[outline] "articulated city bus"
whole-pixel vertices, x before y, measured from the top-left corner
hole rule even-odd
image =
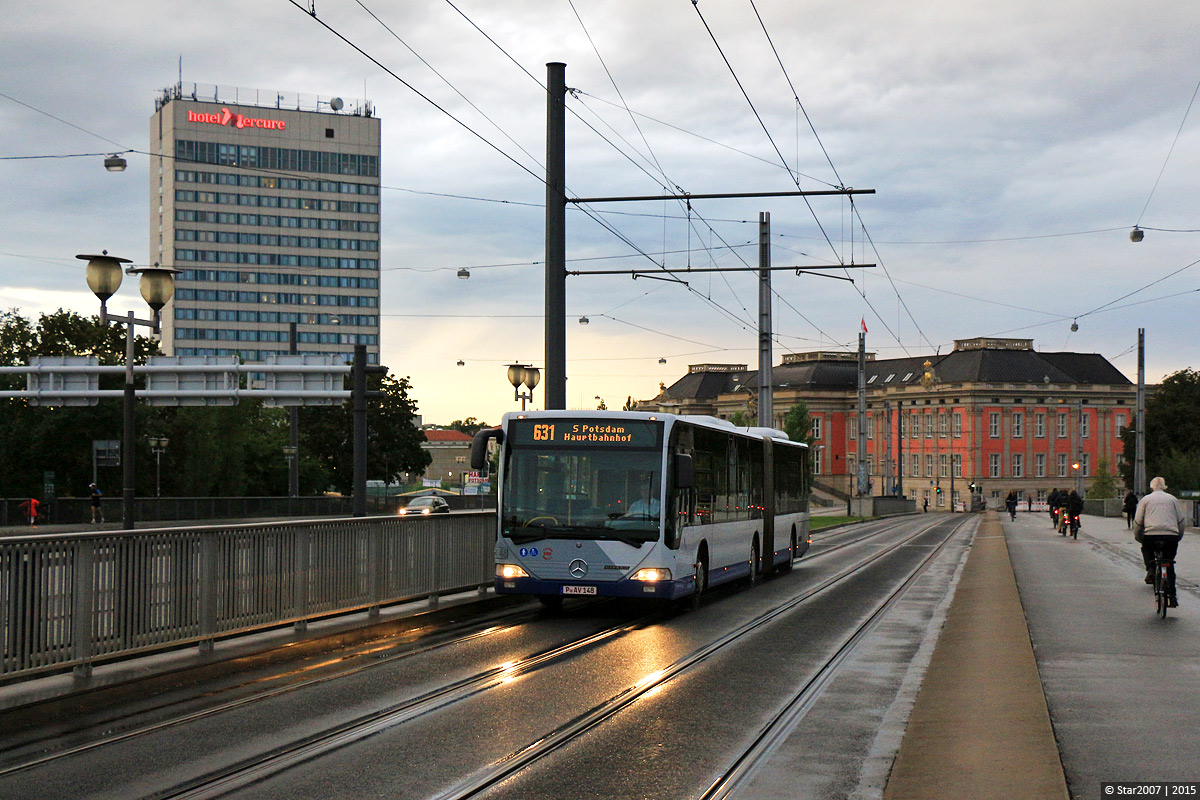
[[[568,596],[622,596],[671,600],[691,595],[695,604],[707,587],[743,577],[752,581],[772,570],[786,571],[808,549],[810,472],[808,446],[790,441],[784,432],[763,428],[739,428],[726,421],[708,417],[604,411],[544,411],[506,413],[501,427],[479,431],[472,450],[472,468],[484,468],[490,438],[500,442],[495,587],[497,592],[536,595],[547,605],[559,605]]]

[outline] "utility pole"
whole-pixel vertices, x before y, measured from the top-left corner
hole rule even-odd
[[[757,422],[758,426],[770,428],[775,427],[773,423],[772,332],[771,264],[770,243],[770,212],[759,212],[759,368],[758,381],[759,385]]]
[[[1138,328],[1137,359],[1138,371],[1136,395],[1135,442],[1134,491],[1140,497],[1145,495],[1147,486],[1145,458],[1145,361],[1144,357],[1145,333],[1144,328]]]
[[[289,497],[299,497],[299,407],[295,405],[288,405],[289,429],[289,445],[291,456],[289,460],[289,475],[288,479]],[[292,321],[289,325],[289,354],[298,355],[297,330],[297,323]]]
[[[895,483],[893,472],[892,447],[892,438],[891,434],[892,416],[890,400],[884,400],[883,408],[884,416],[885,456],[884,484],[881,488],[883,495],[892,495]]]
[[[558,62],[547,63],[546,218],[545,245],[545,388],[544,403],[546,409],[566,409],[565,298],[566,292],[565,213],[568,202],[575,205],[616,202],[662,201],[672,199],[688,202],[701,199],[738,199],[771,197],[846,196],[875,193],[874,189],[837,188],[825,190],[754,192],[712,194],[663,194],[651,196],[567,197],[565,191],[565,101],[566,92],[565,64]],[[671,276],[683,272],[721,272],[740,271],[734,268],[672,270],[661,267],[655,269],[573,272],[568,274],[628,274],[685,282]],[[829,269],[843,269],[842,265],[820,265],[816,266],[771,268],[767,269],[795,269],[797,273]],[[873,268],[876,264],[854,264],[854,268]],[[763,269],[748,266],[747,271]]]
[[[545,246],[545,318],[544,322],[545,366],[544,407],[549,410],[566,408],[566,313],[565,309],[566,281],[565,241],[566,237],[565,150],[565,64],[558,62],[547,63],[547,100]]]
[[[901,498],[904,498],[903,482],[904,460],[904,442],[905,416],[902,400],[898,400],[897,417],[897,454],[896,461],[897,465],[896,476],[896,484],[895,495]]]
[[[859,336],[858,363],[858,393],[857,404],[858,426],[857,435],[858,485],[857,494],[862,497],[869,492],[868,483],[868,470],[866,458],[866,411],[865,342],[866,333],[860,331]]]

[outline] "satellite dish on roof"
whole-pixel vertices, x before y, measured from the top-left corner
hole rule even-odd
[[[330,102],[330,106],[333,111],[339,111],[343,108],[344,104],[342,98],[338,97],[334,97]]]

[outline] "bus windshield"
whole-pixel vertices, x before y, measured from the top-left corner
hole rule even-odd
[[[505,484],[501,512],[503,534],[516,543],[552,538],[605,539],[624,541],[636,546],[659,539],[660,529],[661,450],[584,448],[564,449],[514,447],[509,452],[504,480]]]

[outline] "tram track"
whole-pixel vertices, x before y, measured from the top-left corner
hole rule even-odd
[[[599,704],[525,747],[494,763],[467,781],[434,797],[430,800],[467,800],[494,788],[514,774],[603,723],[641,698],[657,690],[669,681],[702,664],[726,648],[878,561],[907,546],[933,529],[939,523],[933,523],[920,529],[832,576],[786,602],[774,607]],[[958,524],[875,613],[857,629],[818,673],[755,741],[766,740],[772,730],[781,730],[780,723],[793,725],[835,673],[836,669],[912,584],[928,564],[945,548],[964,522]],[[742,754],[722,779],[713,784],[709,791],[720,790],[727,777],[741,775],[745,770],[744,764],[751,764],[770,753],[766,750],[751,748],[762,755]]]
[[[503,683],[506,679],[578,653],[583,648],[594,647],[674,613],[666,610],[654,612],[624,626],[600,633],[524,663],[518,663],[474,680],[363,718],[273,752],[249,759],[220,772],[208,774],[172,789],[152,795],[157,800],[195,800],[218,797],[280,773],[320,755],[350,745]],[[937,523],[925,525],[821,581],[800,594],[772,608],[578,714],[537,739],[478,770],[462,782],[434,796],[430,800],[464,800],[484,794],[508,778],[592,730],[668,682],[697,667],[735,643],[871,565],[907,546],[933,529]]]
[[[872,614],[851,632],[842,644],[807,683],[759,730],[748,747],[732,762],[728,768],[697,800],[724,800],[734,795],[738,789],[745,785],[761,765],[767,762],[794,730],[857,648],[909,591],[921,576],[969,521],[964,519],[923,559],[910,572],[904,581],[879,604]]]
[[[332,667],[327,659],[318,662],[324,673],[315,677],[299,678],[314,667],[290,667],[269,678],[253,677],[216,689],[207,689],[167,701],[87,721],[89,729],[102,729],[106,735],[81,743],[61,744],[77,739],[81,733],[76,730],[59,731],[53,735],[30,737],[0,746],[0,778],[121,742],[127,741],[311,688],[366,671],[393,665],[400,660],[467,643],[486,636],[507,632],[539,617],[541,612],[517,611],[492,616],[485,622],[462,626],[466,631],[447,639],[426,644],[414,643],[411,637],[421,629],[406,631],[357,647],[351,653],[343,653]],[[202,697],[210,701],[215,694],[233,694],[251,688],[253,694],[213,704],[198,710],[178,712],[172,710],[192,706]],[[875,536],[880,530],[872,530],[850,541],[829,546],[803,560],[811,561]],[[493,674],[490,670],[467,679],[466,683],[484,682]],[[658,616],[652,613],[642,619],[647,624]],[[261,688],[279,680],[286,683],[265,689]],[[628,625],[599,633],[632,629]],[[156,716],[161,718],[147,724],[143,719]],[[511,674],[525,671],[518,663]],[[606,602],[602,600],[586,602],[591,605]],[[538,655],[531,658],[541,661],[547,660]],[[37,753],[27,757],[20,754]]]
[[[175,727],[268,701],[289,694],[313,688],[368,671],[396,665],[400,661],[512,631],[542,616],[541,610],[522,610],[490,616],[486,621],[451,627],[463,629],[449,638],[437,639],[444,629],[427,636],[436,640],[422,644],[411,640],[416,631],[410,630],[357,647],[350,653],[342,653],[332,667],[329,660],[320,661],[317,666],[326,670],[322,675],[299,678],[312,667],[290,667],[267,679],[251,677],[219,689],[188,693],[178,699],[90,721],[89,726],[106,732],[101,738],[53,749],[57,743],[70,740],[78,735],[75,731],[28,739],[0,747],[0,757],[9,756],[11,763],[0,763],[0,778],[119,743],[150,735]],[[229,694],[248,688],[254,689],[250,695],[219,702],[198,710],[172,713],[173,709],[189,706],[216,693]],[[461,681],[467,683],[485,680],[496,670],[489,670]],[[13,754],[38,750],[38,756],[12,758]],[[168,717],[148,723],[140,721],[165,712]],[[622,629],[627,625],[600,630],[595,636]],[[260,688],[275,681],[285,681],[284,685]],[[547,653],[538,653],[530,659],[544,660]],[[587,601],[594,606],[602,601]]]
[[[672,609],[658,609],[653,612],[550,649],[476,673],[375,712],[367,714],[181,782],[144,796],[158,798],[217,798],[286,771],[326,753],[345,748],[381,732],[398,727],[550,665],[610,643],[631,632],[678,614]],[[468,779],[434,797],[440,800],[475,797],[586,733],[660,687],[714,657],[734,643],[935,529],[937,522],[921,527],[829,576],[793,598],[770,609],[579,714],[543,736],[476,771]],[[240,708],[281,695],[394,662],[398,659],[424,653],[518,626],[520,621],[503,626],[492,625],[464,637],[412,649],[387,659],[205,709],[0,770],[0,777],[46,763]],[[887,526],[805,557],[804,564],[887,531]],[[893,596],[897,598],[953,536],[951,532]],[[854,641],[862,640],[887,608],[879,608],[863,626]],[[828,677],[817,677],[803,691],[815,697]],[[854,647],[851,641],[838,650],[842,661]],[[837,667],[828,665],[821,672],[835,673]]]

